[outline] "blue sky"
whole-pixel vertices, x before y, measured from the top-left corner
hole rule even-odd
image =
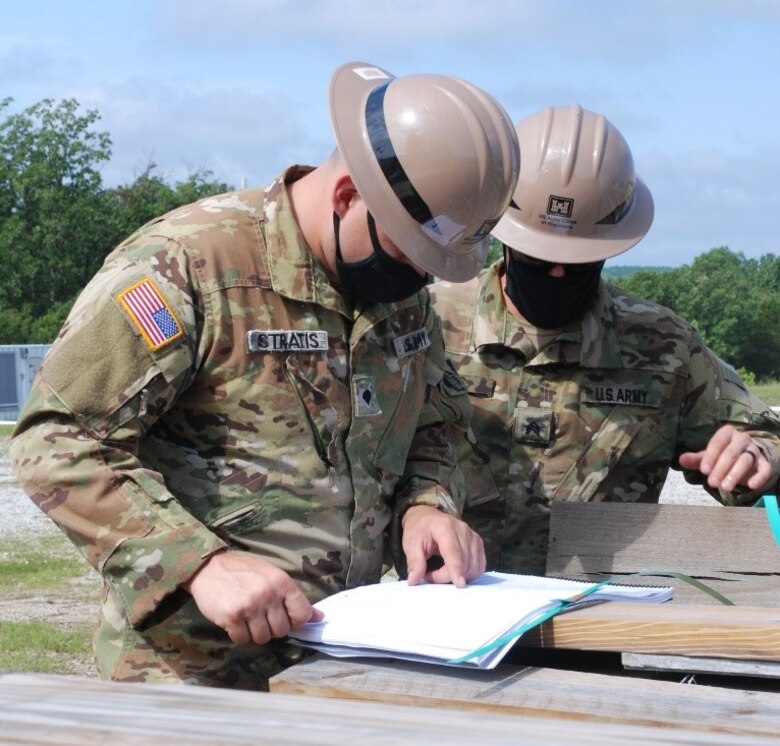
[[[780,3],[776,0],[269,0],[26,0],[3,4],[0,26],[0,98],[12,97],[11,113],[44,99],[74,98],[102,116],[97,128],[111,133],[114,155],[103,171],[105,184],[129,182],[152,160],[164,178],[177,181],[201,166],[232,185],[264,185],[290,163],[320,163],[334,146],[327,108],[327,86],[332,71],[346,60],[361,60],[380,65],[398,75],[419,72],[447,73],[463,77],[490,91],[516,120],[544,106],[577,103],[608,116],[631,144],[637,171],[652,189],[656,204],[655,224],[640,245],[609,263],[680,266],[712,247],[724,245],[751,258],[780,250]]]

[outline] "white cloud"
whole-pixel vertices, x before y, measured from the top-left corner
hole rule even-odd
[[[211,168],[218,179],[233,183],[264,184],[291,162],[319,163],[333,147],[326,88],[332,71],[346,60],[361,59],[382,65],[397,74],[425,71],[458,74],[494,93],[515,120],[547,105],[577,103],[607,115],[630,142],[639,173],[650,183],[659,209],[650,235],[625,258],[633,260],[645,251],[675,265],[714,245],[727,243],[737,250],[770,250],[780,232],[776,173],[780,170],[775,122],[780,121],[780,102],[774,92],[780,72],[780,1],[764,0],[431,0],[143,0],[120,5],[84,0],[80,17],[55,0],[9,6],[0,35],[0,91],[15,98],[14,110],[45,98],[72,98],[103,115],[97,127],[111,133],[114,157],[104,172],[107,184],[130,180],[151,158],[167,178],[184,178],[193,168]]]
[[[39,86],[67,80],[78,68],[77,58],[62,39],[32,40],[20,37],[14,38],[0,38],[0,86],[12,95],[14,91],[23,90],[29,86]]]
[[[197,168],[211,169],[217,178],[238,186],[245,181],[250,185],[265,184],[291,161],[321,161],[332,147],[332,142],[316,136],[316,131],[308,128],[308,107],[285,92],[276,90],[259,93],[244,89],[204,88],[139,79],[119,86],[94,91],[87,97],[102,113],[102,127],[111,133],[117,156],[103,173],[107,182],[127,181],[144,168],[150,160],[158,164],[159,172],[170,178],[181,179]]]
[[[745,155],[736,155],[718,151],[691,151],[681,154],[653,153],[644,159],[647,165],[643,175],[653,193],[656,205],[655,221],[648,236],[627,255],[622,263],[635,264],[675,265],[713,247],[725,245],[750,257],[780,252],[780,184],[776,177],[780,164],[780,146],[767,150],[757,150]]]

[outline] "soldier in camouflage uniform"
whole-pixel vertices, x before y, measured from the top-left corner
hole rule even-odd
[[[621,135],[605,118],[576,107],[544,109],[517,124],[521,155],[520,175],[512,203],[493,233],[505,246],[505,256],[466,285],[436,284],[431,289],[437,311],[442,316],[446,350],[467,386],[475,411],[462,465],[468,486],[464,518],[484,537],[489,569],[544,574],[551,503],[555,500],[657,502],[669,468],[682,469],[687,481],[699,484],[724,504],[750,505],[764,492],[778,490],[780,422],[771,409],[752,395],[735,371],[706,347],[694,329],[668,309],[606,285],[600,277],[604,259],[632,247],[648,231],[653,217],[652,197],[635,173],[631,153]]]
[[[467,400],[446,368],[440,325],[425,288],[426,270],[458,281],[473,277],[484,260],[488,233],[510,201],[519,159],[514,129],[500,106],[487,94],[454,77],[420,75],[398,78],[362,62],[340,67],[331,79],[331,114],[339,148],[318,168],[291,167],[268,187],[210,197],[152,221],[114,250],[79,299],[45,361],[15,431],[11,447],[16,473],[31,497],[67,534],[106,581],[95,641],[99,673],[116,680],[177,681],[247,688],[266,688],[267,678],[302,655],[284,636],[291,629],[322,616],[311,604],[337,590],[380,580],[392,540],[413,584],[426,579],[463,585],[485,569],[481,540],[458,516],[463,492],[448,434],[463,418]],[[455,150],[463,179],[445,178]],[[452,123],[446,138],[430,118],[434,114]],[[444,566],[427,566],[438,555]]]

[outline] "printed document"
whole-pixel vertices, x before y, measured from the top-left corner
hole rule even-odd
[[[593,587],[595,583],[534,576],[487,572],[461,589],[449,584],[426,583],[412,587],[400,580],[364,586],[338,593],[316,604],[326,615],[321,622],[307,624],[289,634],[295,641],[334,656],[345,657],[365,656],[398,658],[407,660],[490,669],[495,667],[516,641],[512,633],[556,610],[569,611],[590,603],[612,600],[659,603],[671,599],[673,589],[667,586],[603,585],[590,595],[580,598],[579,594]],[[454,662],[472,652],[492,645],[496,647],[458,663]]]

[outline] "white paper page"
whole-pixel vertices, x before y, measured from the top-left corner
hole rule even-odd
[[[459,657],[495,641],[556,605],[558,600],[571,597],[591,587],[592,583],[532,576],[486,573],[462,589],[446,584],[424,584],[410,587],[405,581],[380,583],[338,593],[316,604],[326,615],[322,622],[305,625],[289,635],[300,640],[344,646],[366,646],[376,655],[395,653],[447,660]],[[590,603],[601,597],[658,600],[672,589],[631,586],[606,586],[585,600]],[[475,661],[494,666],[515,641],[511,642]]]
[[[404,660],[421,663],[450,666],[461,668],[476,668],[484,670],[491,670],[500,662],[513,645],[514,641],[481,656],[475,657],[461,663],[449,663],[449,661],[461,655],[444,658],[368,647],[354,647],[308,642],[298,640],[299,644],[322,652],[334,657],[343,658],[357,658],[362,657]]]
[[[296,638],[339,644],[357,644],[392,650],[398,650],[445,658],[457,657],[498,638],[530,614],[535,614],[539,606],[549,604],[549,592],[530,590],[520,595],[513,584],[502,579],[484,577],[462,589],[446,584],[426,584],[411,586],[402,581],[366,586],[329,597],[316,605],[325,613],[325,619],[319,623],[307,625],[293,633]]]
[[[611,583],[603,586],[589,596],[590,600],[621,600],[657,603],[662,603],[672,598],[673,590],[671,586],[634,585]],[[546,590],[559,594],[558,598],[569,598],[595,585],[597,581],[585,581],[556,578],[542,576],[516,575],[494,572],[485,574],[509,579],[519,587]]]

